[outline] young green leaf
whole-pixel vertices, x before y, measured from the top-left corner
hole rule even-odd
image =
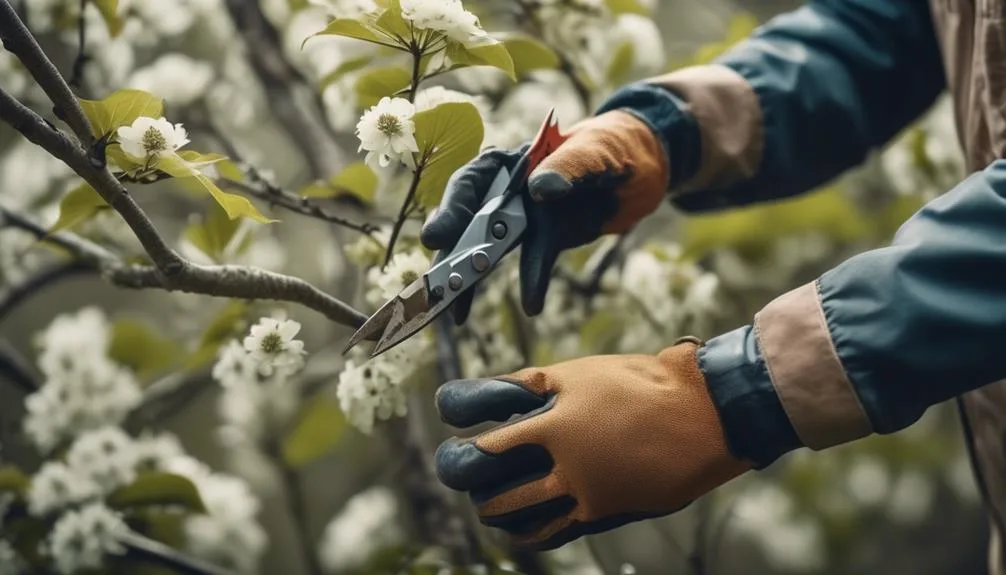
[[[159,157],[155,167],[159,170],[179,179],[179,182],[193,190],[207,192],[225,210],[228,216],[233,219],[244,217],[263,223],[270,223],[276,221],[261,214],[255,206],[247,199],[241,196],[224,192],[208,177],[178,154],[165,154]]]
[[[185,238],[201,251],[215,261],[222,262],[224,254],[235,236],[241,224],[241,220],[231,219],[221,207],[214,203],[209,206],[208,213],[202,221],[190,225],[184,232]]]
[[[364,56],[358,58],[350,59],[342,63],[333,71],[325,75],[319,82],[319,91],[323,92],[331,85],[339,81],[347,75],[362,69],[371,63],[373,57],[369,56]]]
[[[609,85],[617,86],[627,81],[632,71],[633,65],[635,58],[634,45],[630,42],[626,42],[619,46],[607,68],[605,77]]]
[[[389,0],[386,4],[385,8],[378,17],[376,21],[376,26],[388,35],[396,39],[396,43],[407,45],[413,41],[413,33],[411,24],[403,18],[401,6],[399,0]]]
[[[238,300],[231,300],[210,322],[202,336],[198,347],[185,362],[187,367],[192,368],[201,366],[212,360],[222,345],[231,338],[237,337],[245,327],[248,306],[245,302]]]
[[[507,36],[503,36],[502,41],[513,61],[516,77],[522,77],[532,71],[542,69],[557,69],[560,64],[559,56],[546,44],[530,36],[521,34],[514,34]]]
[[[369,166],[362,162],[357,162],[349,165],[326,182],[321,182],[306,187],[300,192],[304,197],[323,198],[333,198],[349,196],[356,199],[365,204],[373,203],[379,183],[379,178]]]
[[[84,112],[90,122],[94,136],[100,138],[111,133],[121,126],[131,125],[137,118],[142,117],[160,118],[163,113],[163,100],[153,95],[143,91],[130,89],[116,91],[105,99],[98,101],[81,99],[80,102]]]
[[[176,364],[183,356],[183,347],[173,340],[163,337],[147,324],[135,319],[119,319],[112,324],[112,333],[108,351],[110,357],[119,363],[130,368],[141,377],[159,372]]]
[[[338,444],[347,426],[346,420],[338,404],[324,396],[318,396],[309,403],[300,414],[296,427],[284,440],[282,448],[284,461],[293,468],[300,468],[332,452]]]
[[[420,150],[420,158],[424,159],[420,182],[417,192],[417,198],[421,205],[428,207],[438,206],[448,180],[454,172],[478,154],[484,137],[484,125],[478,110],[472,103],[444,103],[434,108],[416,114],[414,118],[417,142]]]
[[[30,479],[17,467],[10,465],[0,467],[0,493],[12,493],[20,495],[26,491],[30,484]]]
[[[357,39],[379,44],[387,44],[394,41],[375,29],[368,23],[363,22],[351,19],[337,19],[332,21],[321,31],[307,37],[302,44],[302,47],[312,38],[316,36],[333,35]]]
[[[147,472],[139,475],[133,483],[117,490],[109,496],[107,502],[114,509],[124,509],[136,507],[159,506],[179,506],[191,512],[205,512],[206,509],[198,490],[191,480],[183,476],[161,472]]]
[[[641,4],[638,0],[604,0],[609,11],[613,14],[623,14],[627,13],[645,15],[649,13],[645,6]]]
[[[460,43],[454,42],[449,43],[446,52],[448,57],[457,67],[466,66],[491,66],[505,71],[512,80],[517,80],[514,62],[504,43],[495,42],[468,47]]]
[[[123,28],[124,22],[122,18],[118,15],[118,0],[94,0],[94,4],[99,11],[109,31],[110,36],[114,38],[120,34]]]
[[[382,98],[393,96],[411,85],[411,73],[403,68],[395,66],[372,68],[359,76],[356,81],[354,87],[358,102],[358,106],[366,108],[376,105]]]
[[[83,183],[70,191],[60,202],[58,219],[48,231],[49,235],[60,231],[72,228],[86,221],[104,209],[111,209],[108,205],[89,184]]]

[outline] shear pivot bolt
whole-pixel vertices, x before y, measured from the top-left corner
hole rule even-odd
[[[462,288],[463,280],[462,276],[458,273],[451,273],[448,278],[448,285],[452,290],[456,291]]]
[[[472,266],[479,273],[486,271],[489,267],[490,263],[489,257],[484,251],[477,251],[471,255]]]
[[[503,239],[506,235],[508,230],[506,224],[502,222],[496,222],[492,227],[492,234],[494,238],[499,239]]]
[[[434,296],[438,298],[443,297],[444,293],[444,289],[442,285],[438,285],[434,287],[433,286],[432,292]]]

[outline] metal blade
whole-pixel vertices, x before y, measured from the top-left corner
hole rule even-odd
[[[390,317],[383,335],[370,355],[371,358],[378,356],[401,343],[425,327],[446,309],[450,302],[448,299],[443,298],[431,305],[428,296],[429,292],[425,277],[418,280],[406,288],[393,300],[396,304]]]
[[[397,298],[388,301],[363,324],[351,337],[343,351],[344,354],[365,340],[372,341],[378,340],[383,334],[394,311],[394,306]]]

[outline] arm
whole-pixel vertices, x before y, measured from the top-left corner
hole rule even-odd
[[[699,353],[700,365],[721,416],[733,454],[762,466],[796,447],[825,448],[873,433],[893,433],[917,421],[928,407],[1006,377],[1006,358],[1001,351],[1006,322],[1003,288],[1006,278],[1006,160],[998,160],[926,206],[900,229],[892,245],[853,257],[815,281],[777,298],[756,315],[754,324],[712,339]]]
[[[601,112],[625,108],[650,124],[662,137],[671,162],[671,193],[677,206],[688,211],[701,211],[796,195],[819,185],[862,162],[870,150],[881,146],[927,109],[946,86],[928,1],[813,0],[798,10],[778,16],[709,65],[691,67],[623,88],[602,105]]]

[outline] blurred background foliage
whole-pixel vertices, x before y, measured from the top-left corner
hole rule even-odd
[[[857,573],[984,574],[987,531],[953,406],[938,406],[909,430],[892,436],[874,437],[822,453],[795,452],[758,474],[750,474],[672,517],[641,523],[579,541],[536,561],[524,557],[511,562],[556,575]],[[158,423],[178,436],[192,456],[247,480],[263,503],[260,520],[270,539],[259,566],[262,573],[312,573],[304,556],[318,541],[327,571],[353,573],[440,572],[438,549],[411,543],[430,539],[402,516],[417,515],[402,467],[421,465],[398,450],[403,437],[418,433],[445,438],[450,432],[434,424],[428,399],[440,378],[432,364],[415,371],[409,419],[388,421],[375,437],[353,430],[331,389],[302,402],[289,429],[271,440],[264,452],[282,465],[264,463],[258,450],[239,449],[219,439],[221,390],[205,385],[185,401],[185,410],[167,410]],[[666,206],[626,240],[618,273],[630,274],[633,259],[666,262],[667,278],[685,277],[681,294],[664,285],[666,298],[684,306],[689,286],[705,273],[717,278],[716,313],[676,318],[661,344],[685,331],[707,337],[749,322],[752,314],[775,296],[813,278],[854,253],[886,244],[904,220],[961,176],[949,111],[941,104],[860,169],[799,198],[709,215],[687,217]],[[69,278],[29,298],[0,321],[1,336],[27,357],[33,357],[31,338],[58,314],[95,304],[115,319],[112,357],[121,364],[154,374],[185,362],[206,368],[223,343],[245,332],[252,318],[268,314],[269,306],[237,304],[207,308],[191,297],[114,291],[93,277]],[[189,127],[200,150],[220,148],[212,133],[197,130],[223,105],[247,120],[226,126],[246,160],[267,170],[265,178],[323,202],[349,201],[348,213],[370,214],[383,223],[398,210],[406,180],[377,176],[358,161],[323,178],[269,105],[269,84],[212,95],[205,104],[169,104],[169,110]],[[279,267],[364,303],[367,272],[341,253],[347,237],[334,241],[326,223],[305,219],[262,235],[227,230],[218,213],[193,200],[149,194],[143,203],[165,229],[198,249],[194,253]],[[606,47],[610,57],[601,73],[582,73],[592,104],[623,82],[712,60],[773,15],[799,3],[750,0],[675,0],[656,3],[650,16],[663,36],[661,70],[639,69],[631,43]],[[631,323],[648,314],[628,315],[616,275],[604,278],[590,303],[573,298],[577,282],[558,282],[543,318],[530,323],[514,311],[504,280],[492,297],[502,308],[484,328],[515,341],[531,332],[536,343],[527,360],[541,362],[601,351],[639,351],[652,330],[633,335]],[[588,111],[573,89],[558,93],[544,84],[508,101],[507,90],[484,89],[498,121],[486,123],[486,137],[511,146],[525,140],[546,109],[558,100],[564,126]],[[331,109],[328,121],[343,130],[336,140],[346,150],[356,150],[352,129],[362,109],[410,82],[389,69],[375,74],[361,43],[361,55],[314,79],[324,94],[347,89],[358,99],[341,121]],[[66,171],[22,150],[12,130],[0,129],[0,200],[42,170],[50,174],[43,198],[26,207],[50,218],[65,190]],[[304,324],[303,338],[318,361],[309,364],[302,386],[322,390],[344,366],[338,352],[346,333],[301,310],[289,312]],[[4,461],[33,469],[39,460],[20,437],[23,397],[6,389],[0,399]],[[213,63],[225,54],[208,19],[182,39],[154,40],[141,50],[152,56],[176,50]],[[260,2],[286,44],[296,44],[315,29],[293,33],[307,0]],[[516,68],[558,66],[553,53],[531,44],[510,43]],[[610,240],[564,255],[563,269],[577,279],[588,273]],[[490,31],[508,25],[493,2],[466,2]],[[69,69],[75,52],[53,33],[41,37],[62,70]],[[490,553],[515,559],[499,535],[480,529]],[[610,0],[609,9],[644,12],[642,3]],[[507,132],[499,118],[526,117],[525,128]],[[444,85],[464,90],[484,79],[447,79]],[[369,79],[340,87],[339,80],[363,72]],[[134,239],[115,235],[110,241],[136,249]],[[375,553],[350,562],[346,557],[373,547]],[[77,21],[69,18],[53,27],[74,30]],[[325,543],[328,531],[343,533],[338,543]],[[386,497],[374,487],[388,486],[398,499]],[[308,506],[290,512],[301,494]],[[253,74],[246,64],[230,74]],[[468,353],[465,371],[476,369]]]

